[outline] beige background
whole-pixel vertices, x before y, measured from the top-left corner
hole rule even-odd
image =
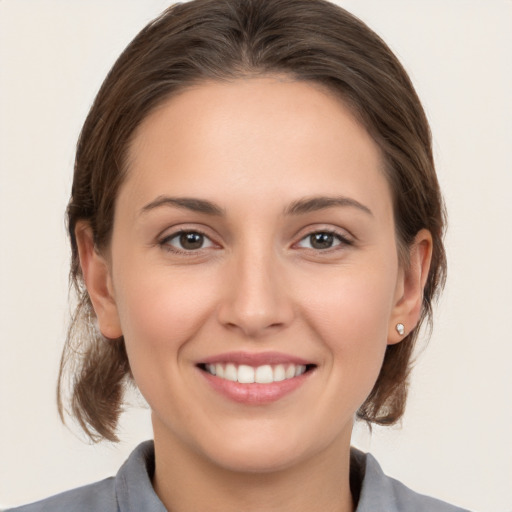
[[[408,409],[402,428],[376,429],[371,437],[358,428],[353,442],[376,455],[386,471],[415,489],[478,511],[512,511],[512,262],[512,1],[506,0],[349,0],[340,2],[381,34],[404,62],[424,102],[433,129],[438,170],[449,208],[450,226],[447,241],[450,268],[448,285],[437,313],[437,324],[428,349],[419,356]],[[143,26],[170,2],[159,0],[0,0],[0,507],[23,503],[114,474],[133,446],[151,435],[147,410],[138,406],[123,418],[120,445],[87,446],[59,423],[55,403],[55,378],[67,320],[67,275],[68,253],[63,214],[70,188],[74,147],[78,132],[102,79],[122,49]]]

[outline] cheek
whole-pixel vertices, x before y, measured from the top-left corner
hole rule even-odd
[[[387,272],[381,271],[372,271],[367,268],[365,272],[359,272],[353,269],[342,269],[338,274],[334,273],[327,285],[322,288],[304,290],[306,307],[304,312],[316,326],[325,333],[324,337],[331,340],[338,338],[340,343],[331,342],[333,349],[338,348],[342,349],[345,344],[365,344],[386,343],[388,323],[394,303],[397,269],[391,269]]]
[[[210,316],[213,305],[213,299],[204,285],[205,276],[181,277],[179,272],[151,271],[147,265],[142,272],[120,272],[119,286],[116,290],[116,300],[122,329],[133,374],[140,387],[148,375],[155,376],[159,374],[165,379],[167,365],[177,362],[182,348],[192,339]],[[202,281],[202,288],[198,289]]]
[[[165,281],[160,280],[153,283],[151,279],[147,279],[142,283],[132,287],[126,282],[126,288],[117,300],[123,333],[127,340],[146,345],[152,345],[155,349],[159,344],[172,342],[172,340],[187,337],[187,332],[190,328],[190,318],[194,309],[196,315],[198,303],[192,309],[188,290],[175,286],[165,286]]]
[[[332,375],[337,379],[339,387],[346,391],[342,394],[354,400],[356,406],[360,405],[366,398],[378,377],[387,345],[389,319],[393,308],[396,282],[396,269],[390,268],[390,272],[367,271],[360,274],[353,269],[332,278],[328,289],[308,291],[308,300],[304,315],[311,329],[315,331],[326,347],[332,366]]]

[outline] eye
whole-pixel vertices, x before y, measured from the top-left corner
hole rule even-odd
[[[348,239],[339,234],[328,231],[321,231],[312,233],[303,238],[299,241],[298,246],[304,248],[318,250],[324,250],[331,249],[337,246],[344,245],[350,245],[351,243]]]
[[[196,231],[182,231],[169,236],[162,240],[161,245],[166,247],[170,247],[171,250],[181,251],[185,251],[189,252],[207,248],[214,246],[213,242],[205,235]]]

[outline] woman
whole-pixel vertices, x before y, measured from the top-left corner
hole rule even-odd
[[[369,423],[394,424],[404,412],[411,353],[422,321],[430,319],[432,302],[444,279],[443,206],[434,169],[428,123],[407,74],[384,43],[359,20],[323,0],[197,0],[172,7],[144,29],[126,49],[107,77],[85,122],[78,146],[68,222],[72,248],[72,278],[81,297],[61,364],[60,392],[67,374],[74,378],[70,403],[72,413],[92,440],[114,439],[125,386],[133,380],[151,407],[155,442],[140,445],[115,477],[17,510],[331,510],[335,511],[404,510],[462,510],[415,493],[383,474],[373,457],[349,448],[354,416]]]

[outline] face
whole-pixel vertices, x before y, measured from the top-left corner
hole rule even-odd
[[[370,392],[378,375],[387,344],[400,341],[394,325],[402,320],[406,279],[398,263],[391,196],[378,147],[341,101],[313,84],[269,77],[195,86],[164,103],[141,124],[130,147],[127,178],[118,195],[105,284],[111,304],[103,308],[93,296],[103,334],[113,337],[123,334],[135,381],[152,409],[156,443],[177,446],[221,467],[239,471],[270,471],[319,457],[349,445],[354,413]]]

